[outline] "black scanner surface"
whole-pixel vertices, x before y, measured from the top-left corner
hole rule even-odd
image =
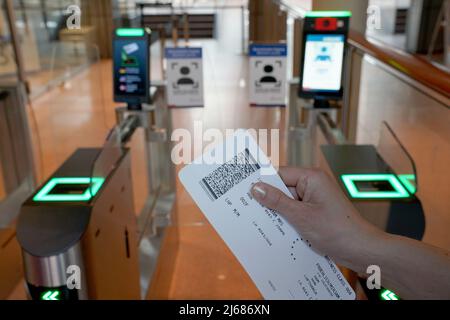
[[[340,177],[344,174],[366,174],[389,173],[394,173],[387,163],[381,158],[374,145],[322,145],[321,150],[328,165],[342,189],[348,195],[346,188]],[[387,223],[385,231],[394,234],[406,236],[414,239],[421,240],[424,234],[426,224],[425,217],[421,201],[414,195],[407,199],[354,199],[349,196],[349,199],[362,210],[360,212],[364,215],[364,204],[375,202],[385,201],[389,203],[389,207],[387,211],[380,211],[379,214],[387,216]]]
[[[340,145],[336,146],[332,145],[322,145],[321,149],[331,169],[336,176],[339,177],[344,174],[365,174],[388,173],[392,173],[388,165],[381,158],[373,145]],[[339,178],[338,181],[344,186]]]
[[[73,246],[81,239],[89,224],[92,208],[95,197],[89,202],[37,202],[33,201],[34,193],[25,203],[22,207],[17,224],[17,238],[20,244],[25,251],[34,256],[45,257],[56,255],[65,252]],[[50,179],[54,177],[89,177],[91,174],[92,166],[96,159],[100,149],[96,148],[86,148],[76,150],[55,172]],[[39,191],[48,181],[47,181],[36,190]]]
[[[17,225],[17,238],[23,249],[30,254],[34,256],[44,257],[56,255],[65,252],[77,243],[83,235],[89,223],[91,206],[28,206],[22,208]]]

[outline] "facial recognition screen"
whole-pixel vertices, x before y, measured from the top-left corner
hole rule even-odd
[[[319,91],[332,92],[339,91],[341,87],[342,72],[345,35],[326,34],[308,34],[306,38],[302,85],[303,91]]]
[[[114,42],[114,88],[115,96],[130,97],[145,97],[149,89],[148,78],[149,69],[148,62],[148,41],[141,39],[116,39]]]

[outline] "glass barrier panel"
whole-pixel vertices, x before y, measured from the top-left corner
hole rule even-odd
[[[412,195],[417,192],[418,186],[415,163],[406,149],[400,141],[393,130],[386,121],[382,121],[377,150],[379,154],[397,176],[400,181]]]
[[[111,105],[109,90],[108,76],[111,72],[110,65],[100,59],[97,47],[85,44],[77,47],[77,52],[71,45],[55,43],[51,49],[52,57],[50,63],[51,67],[46,75],[47,86],[44,91],[32,100],[32,107],[37,116],[38,135],[41,141],[42,153],[44,157],[43,174],[44,179],[50,175],[78,148],[90,148],[102,146],[109,131],[113,124],[114,109]]]
[[[1,6],[0,9],[0,79],[2,80],[17,81],[17,66],[15,62],[14,52],[11,34],[8,26],[7,17],[6,11],[4,6]],[[26,44],[26,39],[21,35],[19,35],[19,39],[22,43]]]
[[[55,70],[54,66],[56,54],[64,54],[60,48],[56,53],[55,46],[67,47],[67,52],[73,53],[73,56],[66,55],[62,56],[61,61],[71,66],[75,64],[77,60],[83,60],[86,53],[82,46],[93,44],[93,28],[87,26],[83,26],[76,30],[67,30],[67,24],[68,18],[71,13],[67,10],[71,6],[76,6],[80,7],[80,1],[76,0],[44,1],[28,0],[14,0],[14,8],[16,19],[16,23],[24,64],[27,80],[30,84],[32,96],[37,95],[45,91],[49,82],[59,75]]]
[[[123,155],[123,150],[120,143],[120,133],[117,127],[113,127],[110,131],[108,135],[104,144],[100,150],[93,164],[92,165],[90,177],[91,180],[90,187],[91,196],[94,197],[98,189],[114,168],[118,161]]]

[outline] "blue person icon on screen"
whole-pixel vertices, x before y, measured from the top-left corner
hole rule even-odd
[[[316,55],[315,61],[320,61],[327,62],[325,61],[331,62],[331,57],[329,53],[329,48],[325,46],[322,46],[320,49],[320,51],[317,56]]]

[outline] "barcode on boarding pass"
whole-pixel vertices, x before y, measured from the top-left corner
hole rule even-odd
[[[227,192],[233,187],[238,184],[253,173],[260,169],[260,165],[258,164],[250,153],[248,149],[245,150],[236,155],[229,161],[225,163],[205,177],[200,181],[200,185],[212,201],[216,200]]]

